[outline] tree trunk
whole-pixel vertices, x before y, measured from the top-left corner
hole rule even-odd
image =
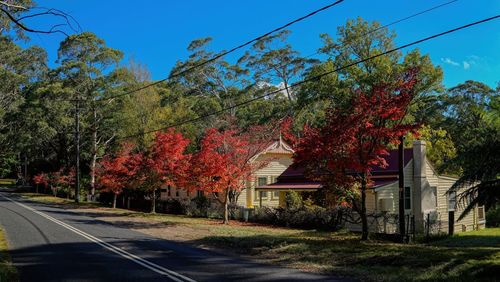
[[[224,203],[223,201],[224,209],[223,224],[228,224],[229,222],[228,206],[229,192],[226,192],[225,194]]]
[[[131,198],[129,195],[127,198],[127,209],[130,209]]]
[[[362,175],[361,188],[361,210],[360,214],[362,222],[362,235],[361,240],[367,240],[368,238],[368,226],[366,210],[366,188],[367,184],[366,179],[366,175]]]
[[[152,214],[156,213],[156,189],[153,189],[152,196],[152,200],[151,213],[154,213]]]
[[[39,193],[39,189],[38,188],[39,184],[36,184],[36,194],[38,194]]]
[[[114,210],[116,208],[117,196],[117,195],[115,192],[113,195],[113,206],[112,206]]]
[[[96,173],[97,151],[97,141],[98,143],[97,136],[97,124],[96,126],[97,118],[97,113],[95,108],[93,109],[94,119],[94,124],[92,127],[92,152],[90,168],[90,195],[92,200],[94,200],[95,193]]]

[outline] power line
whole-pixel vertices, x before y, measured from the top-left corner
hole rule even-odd
[[[421,15],[432,11],[459,1],[460,0],[452,0],[429,8],[399,19],[398,19],[386,24],[368,31],[357,38],[360,38],[369,35],[383,29],[411,19]],[[117,97],[121,97],[122,95],[126,95],[131,94],[158,84],[153,84],[155,83],[148,84],[132,90],[130,90],[122,94],[116,95],[112,97],[108,97],[104,99],[96,100],[99,101],[103,101],[110,100]],[[310,58],[321,53],[319,50],[303,57],[304,58]],[[288,64],[286,63],[282,64],[276,64],[271,67],[282,67]],[[262,74],[266,74],[272,71],[271,69],[262,73]],[[345,48],[347,47],[343,45],[341,49]],[[160,83],[168,79],[166,79],[159,82]]]
[[[383,29],[397,24],[408,20],[421,15],[432,11],[437,9],[451,4],[458,1],[459,0],[454,0],[439,4],[434,6],[407,16],[395,20],[391,22],[373,29],[368,31],[365,33],[357,37],[358,38],[364,37]],[[303,58],[310,58],[320,53],[319,49],[318,51],[317,51],[306,56]],[[287,63],[282,63],[284,64],[276,64],[271,67],[276,67],[278,68],[287,65]],[[262,73],[262,74],[266,74],[272,71],[271,69],[269,70]],[[346,46],[345,45],[340,47],[340,49],[344,49],[348,46]],[[104,117],[106,118],[104,119],[109,118],[114,116],[107,116],[109,117]],[[187,91],[184,93],[188,93],[191,91]]]
[[[490,17],[455,28],[436,34],[432,35],[392,49],[376,55],[348,64],[333,70],[302,80],[287,87],[289,88],[293,88],[301,85],[321,78],[328,75],[362,63],[397,51],[414,45],[440,37],[464,29],[500,18],[500,14],[495,16]],[[285,90],[285,88],[280,88],[280,89],[264,94],[223,109],[200,116],[196,118],[186,120],[157,129],[131,135],[118,138],[116,140],[126,139],[160,131],[184,125],[190,123],[196,122],[214,115],[218,115],[229,110],[249,104],[256,101],[278,93]]]
[[[103,98],[96,101],[104,101],[113,99],[125,96],[148,88],[159,84],[173,78],[181,76],[197,68],[204,66],[240,49],[247,46],[268,36],[272,34],[282,30],[294,24],[304,20],[317,14],[321,12],[331,8],[343,2],[345,0],[337,0],[337,1],[313,11],[304,16],[298,18],[266,33],[237,46],[227,51],[225,51],[207,60],[190,67],[179,72],[170,75],[166,78],[159,80],[138,88],[110,97]]]

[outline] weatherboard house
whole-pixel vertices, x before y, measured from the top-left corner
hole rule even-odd
[[[415,228],[416,232],[422,232],[427,228],[433,232],[447,232],[449,227],[449,211],[456,208],[456,193],[447,193],[449,189],[458,179],[440,175],[435,170],[426,157],[426,148],[425,141],[414,141],[412,148],[404,149],[404,200],[405,214],[415,222]],[[312,192],[322,188],[322,184],[317,181],[313,181],[304,177],[304,169],[293,165],[293,149],[281,139],[275,141],[253,159],[266,162],[266,166],[258,170],[251,181],[246,182],[246,188],[240,192],[237,198],[237,205],[244,208],[285,206],[286,193],[291,191],[300,192]],[[367,192],[367,214],[378,215],[371,218],[369,227],[375,232],[393,233],[397,232],[398,224],[393,220],[387,220],[398,214],[399,192],[398,165],[398,150],[391,150],[385,158],[388,164],[386,168],[374,167],[372,173],[373,184]],[[454,217],[454,231],[459,232],[479,229],[485,227],[485,216],[484,207],[477,206],[466,216],[462,220],[457,220],[463,208],[459,204]],[[175,199],[187,203],[197,195],[174,187],[162,188],[161,199]],[[358,230],[360,225],[349,225],[349,229]]]
[[[440,175],[435,170],[432,165],[426,157],[426,146],[425,141],[414,141],[412,148],[404,149],[404,200],[405,214],[414,221],[415,231],[422,232],[427,228],[432,232],[449,232],[449,211],[454,210],[453,226],[454,232],[466,231],[480,229],[485,227],[485,216],[484,207],[478,205],[466,216],[460,220],[456,220],[464,208],[460,205],[456,205],[456,192],[447,193],[449,189],[458,179]],[[386,219],[393,217],[398,213],[399,194],[398,163],[398,150],[391,150],[386,158],[388,166],[384,168],[375,167],[372,172],[373,185],[367,192],[367,213],[380,216],[373,216],[369,223],[372,231],[388,233],[397,232],[397,222]],[[284,170],[274,183],[263,185],[259,183],[254,190],[283,195],[288,191],[314,191],[321,188],[321,183],[309,180],[305,177],[303,168],[291,166]],[[359,229],[360,225],[349,225],[350,229]]]

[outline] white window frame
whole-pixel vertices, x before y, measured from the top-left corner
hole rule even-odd
[[[404,200],[403,202],[405,210],[408,211],[412,209],[412,191],[411,186],[405,186],[404,189]],[[409,208],[407,205],[407,199],[409,202]],[[409,195],[407,197],[407,190],[409,191]]]

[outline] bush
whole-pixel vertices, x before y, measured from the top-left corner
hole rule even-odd
[[[204,195],[199,195],[191,200],[185,209],[185,214],[189,216],[196,217],[208,217],[208,211],[210,204],[207,198],[208,197],[202,196]]]
[[[185,212],[185,208],[179,200],[175,199],[170,199],[166,200],[156,201],[157,209],[157,211],[161,213],[174,214],[184,214]]]
[[[497,207],[491,208],[486,212],[486,226],[489,227],[500,227],[500,205],[495,206]]]
[[[297,209],[297,205],[293,205],[294,209],[290,208],[272,208],[266,207],[256,208],[254,218],[253,216],[253,221],[261,223],[270,224],[280,226],[309,229],[315,229],[336,230],[341,227],[344,210],[340,208],[325,208],[317,206],[303,206]]]

